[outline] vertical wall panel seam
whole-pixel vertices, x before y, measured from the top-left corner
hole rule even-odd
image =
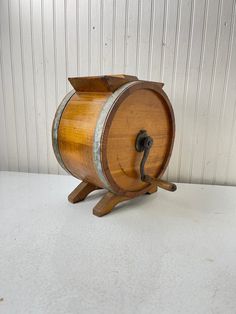
[[[235,128],[236,126],[236,100],[234,104],[234,105],[232,121],[231,130],[230,134],[232,134],[232,135],[230,139],[230,143],[228,152],[227,157],[227,162],[226,171],[225,180],[223,184],[230,183],[228,182],[229,172],[229,167],[232,155],[233,143],[235,136],[233,136],[236,132]]]
[[[226,99],[228,87],[228,83],[229,77],[231,58],[232,54],[233,38],[234,31],[235,17],[235,5],[236,1],[234,0],[233,0],[233,4],[232,9],[230,24],[230,31],[227,50],[227,57],[224,80],[223,87],[222,104],[220,107],[220,112],[218,124],[219,124],[217,131],[217,137],[216,156],[217,158],[215,163],[213,179],[213,184],[217,183],[216,182],[216,176],[218,165],[219,155],[219,151],[220,137],[222,130],[222,124],[224,120],[225,115]]]
[[[27,171],[29,171],[29,165],[30,147],[28,135],[28,131],[27,124],[28,119],[27,104],[26,97],[25,78],[25,68],[23,54],[23,48],[22,29],[22,24],[21,5],[21,1],[23,0],[19,0],[18,6],[19,12],[19,25],[20,41],[20,45],[21,63],[22,78],[23,92],[23,104],[25,120],[25,130],[26,140],[27,148],[26,146],[27,157],[26,155],[27,161]]]
[[[165,55],[166,38],[167,34],[167,28],[168,10],[168,0],[165,0],[164,3],[164,11],[163,22],[162,39],[161,55],[160,66],[160,81],[163,82],[164,75],[164,71]]]
[[[41,37],[42,43],[42,47],[43,67],[43,76],[44,96],[44,101],[45,119],[46,138],[47,148],[46,146],[47,162],[47,173],[50,173],[49,164],[49,141],[48,134],[49,136],[48,123],[48,109],[47,90],[47,86],[46,69],[45,50],[45,37],[44,18],[44,0],[41,0],[41,15],[42,35],[42,39]]]
[[[178,56],[179,44],[180,24],[181,20],[181,14],[182,0],[178,0],[177,8],[176,27],[175,36],[174,51],[174,55],[173,68],[171,82],[171,93],[170,95],[171,101],[174,107],[175,99],[175,87],[176,83],[177,65]],[[167,171],[166,175],[168,181],[169,179],[169,167],[167,167]]]
[[[56,25],[56,18],[55,5],[55,1],[57,0],[52,0],[53,8],[53,45],[54,65],[55,83],[55,111],[56,111],[58,104],[59,101],[58,96],[58,81],[57,64],[57,42]],[[59,163],[55,163],[57,164],[57,174],[59,174]]]
[[[88,0],[88,75],[91,75],[91,0]]]
[[[20,170],[19,163],[19,141],[17,132],[16,119],[16,110],[15,108],[16,104],[15,85],[14,67],[13,63],[12,46],[12,35],[10,11],[11,8],[10,3],[11,0],[8,0],[8,23],[9,35],[10,53],[10,58],[11,74],[12,88],[13,100],[13,104],[14,116],[12,117],[14,121],[15,129],[16,143],[16,147],[17,157],[16,155],[17,161],[17,167],[18,171]]]
[[[36,144],[37,148],[37,163],[38,173],[39,171],[39,133],[38,129],[37,112],[37,103],[36,99],[37,89],[35,76],[36,76],[35,60],[34,51],[34,39],[33,32],[32,13],[32,0],[28,0],[30,1],[30,29],[31,43],[31,47],[32,51],[31,54],[32,58],[33,76],[33,88],[34,102],[35,122],[35,126],[37,142]]]
[[[67,34],[68,30],[67,25],[67,0],[64,0],[64,27],[65,27],[64,31],[65,53],[65,75],[66,89],[66,93],[67,93],[69,89],[68,87],[69,83],[67,79],[68,77],[68,38]]]
[[[219,0],[217,18],[217,26],[215,40],[214,53],[213,60],[213,64],[211,76],[210,91],[207,107],[207,117],[205,135],[205,139],[203,149],[204,156],[203,157],[203,161],[201,175],[201,183],[204,183],[206,164],[206,158],[207,154],[206,149],[207,151],[207,145],[209,137],[209,118],[213,104],[212,103],[213,96],[215,85],[216,70],[218,62],[218,52],[219,48],[221,23],[222,13],[222,4],[223,0]]]
[[[115,31],[116,27],[116,0],[113,0],[113,12],[112,17],[113,15],[112,22],[112,75],[114,72],[115,65],[116,51],[116,35]]]
[[[191,148],[190,150],[191,154],[190,161],[189,182],[191,183],[192,181],[193,163],[195,151],[195,147],[194,142],[196,139],[196,131],[198,119],[199,101],[200,94],[201,90],[202,80],[202,74],[204,57],[206,40],[207,24],[208,16],[209,4],[209,0],[205,0],[204,10],[203,25],[201,42],[200,57],[200,61],[198,74],[197,85],[197,91],[194,105],[194,109],[193,130]]]
[[[186,114],[187,100],[188,91],[189,79],[189,74],[191,58],[192,42],[193,33],[194,17],[195,4],[195,0],[191,0],[190,24],[188,40],[187,56],[185,74],[184,90],[183,105],[182,114],[183,120],[181,125],[180,138],[180,142],[178,158],[178,171],[177,180],[179,181],[181,178],[180,174],[181,164],[181,160],[183,149],[183,141],[185,125]]]
[[[181,14],[181,10],[182,0],[178,0],[178,5],[176,23],[175,39],[174,50],[174,58],[172,75],[171,92],[171,98],[172,100],[175,94],[176,75],[177,69],[178,52],[179,46],[179,38],[180,28]]]
[[[3,116],[4,121],[4,125],[6,137],[6,147],[7,165],[7,169],[5,170],[9,170],[9,153],[8,144],[9,146],[8,134],[6,124],[6,97],[4,85],[4,73],[3,68],[2,51],[3,44],[2,41],[2,31],[1,20],[0,23],[0,49],[1,47],[0,54],[0,66],[1,76],[2,92],[3,98],[2,100],[3,104],[3,108],[4,118]]]
[[[81,0],[76,0],[76,38],[77,44],[76,42],[77,46],[77,72],[76,72],[79,77],[80,75],[80,44],[79,27],[79,1]]]
[[[155,1],[153,0],[151,0],[151,9],[150,26],[149,39],[148,56],[148,67],[147,74],[148,72],[147,79],[150,80],[151,80],[152,75],[152,71],[153,53],[153,42],[154,32],[155,14]]]
[[[104,4],[104,0],[99,0],[101,1],[100,12],[100,73],[102,76],[103,72],[103,14]]]
[[[136,62],[135,71],[137,76],[139,76],[139,66],[140,48],[140,36],[142,24],[142,0],[139,0],[138,3],[138,11],[137,26],[137,30],[136,47]]]
[[[127,65],[127,46],[128,30],[128,22],[129,6],[129,0],[126,0],[125,5],[125,23],[124,40],[124,59],[123,68],[123,72],[126,73]]]

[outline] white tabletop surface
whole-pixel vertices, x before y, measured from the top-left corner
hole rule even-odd
[[[161,190],[151,196],[143,196],[120,205],[109,215],[99,218],[92,215],[92,208],[105,191],[96,191],[85,201],[74,205],[67,202],[67,195],[77,184],[77,180],[69,176],[46,175],[0,172],[0,314],[26,314],[30,313],[55,314],[65,313],[124,314],[140,313],[227,314],[236,313],[236,187],[231,187],[178,184],[178,189],[174,194]]]

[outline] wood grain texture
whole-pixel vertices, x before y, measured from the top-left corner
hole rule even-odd
[[[153,177],[158,177],[163,173],[168,163],[171,153],[173,145],[175,129],[174,117],[171,105],[167,97],[158,83],[146,82],[141,82],[131,87],[122,94],[113,109],[109,114],[105,127],[102,146],[102,161],[104,171],[113,189],[116,193],[125,194],[130,197],[134,195],[143,194],[144,190],[148,188],[149,184],[142,182],[140,178],[140,163],[143,155],[135,150],[135,140],[140,130],[147,130],[148,134],[153,138],[154,142],[145,165],[146,172]]]
[[[90,183],[85,182],[81,182],[69,195],[68,198],[69,202],[73,203],[77,203],[84,200],[88,195],[89,194],[95,190],[99,189],[99,187],[97,187],[94,185]]]
[[[130,197],[123,195],[118,195],[114,194],[111,192],[107,192],[102,198],[96,205],[93,209],[93,214],[96,216],[101,217],[108,214],[109,213],[113,210],[116,205],[122,202],[132,199],[132,197]],[[148,194],[152,194],[156,192],[157,191],[157,187],[154,183],[153,185],[149,186],[146,192],[144,193]],[[135,197],[134,194],[133,197]]]
[[[111,192],[107,192],[103,197],[96,205],[93,209],[93,214],[96,216],[101,217],[111,212],[114,207],[118,204],[129,199],[128,197],[124,196],[116,195]]]
[[[120,89],[118,84],[116,94],[100,92],[101,86],[104,82],[104,78],[89,78],[74,79],[77,83],[77,87],[81,86],[82,92],[78,91],[68,100],[64,109],[60,114],[57,134],[59,153],[66,168],[74,176],[99,187],[106,187],[116,194],[126,196],[130,198],[148,192],[151,183],[141,182],[140,163],[143,155],[135,150],[135,140],[140,130],[146,129],[149,135],[153,138],[154,144],[151,149],[145,165],[145,171],[150,176],[156,178],[162,174],[167,166],[171,153],[173,145],[175,129],[174,114],[168,98],[162,89],[163,84],[138,80],[131,84],[126,82],[132,78],[122,78],[124,87]],[[95,162],[94,149],[96,141],[100,142],[101,160],[99,160],[100,166]],[[105,112],[103,125],[102,123],[100,137],[95,137],[96,131],[100,117]],[[109,185],[105,185],[98,171],[99,166]],[[112,82],[113,77],[109,77],[107,81]],[[85,92],[88,86],[90,91],[92,85],[92,91]],[[103,112],[105,105],[109,110]]]
[[[120,75],[100,76],[83,77],[79,77],[69,78],[69,80],[75,91],[82,92],[113,92],[125,83],[137,80],[137,78],[138,77],[121,74]]]
[[[84,93],[74,94],[68,103],[62,115],[59,126],[58,133],[58,142],[61,156],[66,167],[74,176],[98,186],[103,187],[103,185],[98,176],[93,161],[93,150],[94,132],[96,125],[98,116],[106,99],[110,96],[110,93]]]

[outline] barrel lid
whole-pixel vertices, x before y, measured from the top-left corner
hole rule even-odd
[[[76,77],[68,78],[69,81],[75,90],[75,91],[80,92],[113,92],[119,88],[121,86],[129,82],[136,81],[139,79],[135,76],[122,74],[117,74],[119,75],[108,75],[100,76],[80,77]]]

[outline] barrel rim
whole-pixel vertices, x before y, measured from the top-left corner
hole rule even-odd
[[[58,141],[58,130],[61,118],[64,110],[66,106],[70,100],[76,92],[75,90],[71,90],[70,92],[66,94],[66,95],[62,100],[56,111],[53,122],[52,127],[52,144],[54,153],[57,160],[60,165],[65,171],[74,176],[68,169],[65,165],[61,156]]]
[[[163,174],[167,167],[172,153],[175,135],[175,121],[173,109],[170,101],[168,97],[161,87],[159,83],[152,82],[148,81],[138,81],[134,82],[128,83],[119,88],[115,93],[113,93],[107,101],[107,106],[110,105],[110,107],[103,125],[103,131],[100,138],[100,167],[107,184],[106,187],[110,190],[117,194],[124,195],[131,198],[142,194],[148,191],[151,185],[147,183],[146,187],[136,191],[128,191],[123,189],[117,185],[110,172],[108,164],[107,155],[107,143],[109,130],[114,116],[119,106],[128,95],[132,91],[140,89],[148,89],[153,91],[157,93],[162,97],[166,104],[170,115],[172,129],[168,151],[164,160],[163,159],[163,164],[158,176],[159,177]]]
[[[114,191],[107,178],[104,171],[102,163],[102,144],[103,140],[102,140],[107,118],[108,117],[110,112],[113,108],[117,100],[123,92],[139,82],[140,81],[133,81],[125,84],[120,87],[110,95],[104,104],[99,115],[96,126],[94,134],[93,153],[93,158],[96,171],[99,178],[102,183],[103,183],[104,187],[112,192],[114,192]]]

